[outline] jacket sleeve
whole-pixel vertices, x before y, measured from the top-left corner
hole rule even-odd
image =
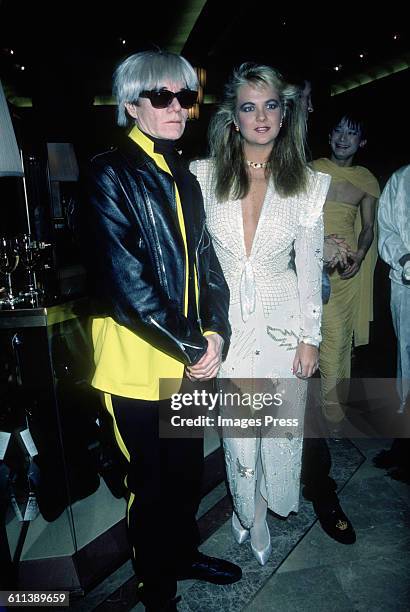
[[[218,333],[224,339],[223,356],[225,360],[229,347],[231,332],[231,328],[229,322],[229,304],[230,296],[229,289],[224,276],[210,237],[208,231],[205,226],[205,240],[203,248],[209,249],[209,267],[206,282],[201,285],[200,315],[204,333],[210,331]]]
[[[146,229],[148,221],[143,219],[143,207],[137,211],[128,200],[127,192],[115,170],[108,164],[95,158],[83,180],[83,195],[79,221],[80,238],[93,294],[106,309],[106,315],[111,316],[119,324],[125,326],[152,345],[187,365],[195,364],[206,352],[207,342],[200,329],[184,316],[175,300],[169,298],[154,272],[157,262],[152,261],[152,250],[148,248]],[[139,197],[144,197],[142,189]]]
[[[201,296],[205,297],[200,302],[200,315],[204,333],[209,332],[216,332],[224,338],[223,359],[225,359],[229,348],[231,333],[231,327],[229,323],[229,311],[230,293],[219,261],[215,252],[211,237],[205,224],[204,234],[199,255],[200,259],[205,256],[208,258],[208,272],[206,276],[206,282],[202,282],[201,287]],[[196,178],[196,182],[201,193],[200,199],[203,206],[203,196],[207,192],[206,185],[209,180],[209,160],[193,161],[190,164],[189,170]]]
[[[379,201],[378,214],[379,237],[378,242],[379,252],[382,259],[392,268],[401,272],[403,267],[400,262],[401,258],[409,253],[400,231],[401,226],[405,226],[406,222],[404,219],[400,220],[400,213],[406,208],[399,205],[407,200],[408,194],[406,194],[404,182],[399,181],[399,173],[395,172],[391,177],[386,184]]]

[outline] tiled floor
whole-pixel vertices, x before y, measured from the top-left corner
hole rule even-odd
[[[331,612],[397,612],[410,610],[410,485],[390,479],[385,470],[376,468],[371,461],[379,451],[390,447],[391,439],[356,438],[348,440],[329,440],[332,459],[332,474],[338,484],[342,506],[356,527],[357,543],[348,546],[337,543],[325,534],[318,523],[310,502],[302,499],[298,515],[292,515],[285,521],[269,515],[268,520],[273,546],[272,558],[263,568],[256,563],[248,542],[240,546],[233,541],[230,531],[231,504],[223,481],[215,487],[204,497],[199,514],[199,525],[204,542],[201,548],[205,553],[223,557],[239,564],[243,570],[243,580],[231,586],[218,586],[192,581],[179,582],[179,593],[182,598],[177,608],[184,612]],[[136,586],[130,561],[81,599],[73,602],[72,609],[87,612],[94,610],[112,612],[133,610],[142,612],[144,608],[136,599]],[[389,347],[376,342],[366,350],[357,352],[352,373],[357,376],[394,376],[393,342],[389,334]]]
[[[322,610],[370,612],[397,610],[408,610],[410,606],[409,587],[410,559],[409,555],[410,533],[410,491],[408,485],[389,480],[383,472],[372,466],[371,458],[380,450],[380,441],[356,440],[355,444],[362,450],[367,459],[346,485],[340,497],[345,511],[354,522],[358,540],[353,546],[344,546],[336,543],[324,534],[317,522],[305,535],[277,571],[245,609],[249,612],[259,612],[263,610],[298,611]]]
[[[217,586],[195,581],[180,582],[179,592],[182,597],[179,607],[180,611],[215,612],[263,612],[273,610],[280,612],[336,611],[341,612],[393,612],[410,609],[410,529],[410,486],[387,478],[385,471],[373,467],[372,459],[381,449],[390,447],[390,440],[356,439],[330,442],[333,464],[333,475],[342,489],[340,496],[343,507],[356,526],[357,542],[350,546],[339,544],[328,537],[317,522],[310,503],[302,499],[299,513],[284,521],[270,515],[268,520],[272,538],[273,552],[269,563],[261,568],[253,557],[248,543],[239,546],[233,541],[230,531],[230,518],[231,508],[224,483],[220,484],[204,498],[200,511],[200,528],[208,534],[201,548],[205,553],[224,557],[239,564],[243,570],[243,579],[234,585]],[[85,611],[98,610],[144,610],[143,606],[135,602],[135,583],[130,562],[126,564],[81,600],[73,602],[72,609]]]
[[[391,479],[383,469],[377,469],[372,461],[381,449],[389,448],[396,433],[386,433],[386,425],[394,414],[394,380],[381,383],[387,394],[371,414],[371,426],[384,424],[385,439],[374,436],[329,441],[332,460],[332,475],[338,484],[341,504],[356,528],[357,542],[350,546],[339,544],[327,536],[320,527],[310,503],[302,498],[299,511],[284,521],[269,513],[268,522],[274,548],[267,566],[260,567],[252,555],[249,543],[238,546],[230,533],[231,503],[225,486],[223,462],[217,439],[211,440],[207,465],[209,474],[198,518],[202,541],[201,549],[207,554],[223,557],[239,564],[243,570],[243,580],[231,586],[217,586],[195,581],[179,582],[181,602],[177,605],[181,612],[329,612],[392,612],[410,610],[410,485]],[[395,344],[388,313],[387,295],[379,281],[375,305],[378,323],[373,326],[370,346],[354,351],[352,376],[359,378],[360,393],[368,388],[363,383],[364,377],[379,382],[395,375]],[[72,593],[70,609],[80,612],[114,612],[143,611],[143,605],[138,603],[136,580],[129,560],[80,598]],[[121,519],[114,520],[110,513],[121,517],[124,500],[114,499],[102,481],[91,505],[80,500],[74,504],[74,516],[79,519],[84,515],[84,525],[90,526],[90,516],[94,517],[93,527],[105,533],[106,524],[113,524],[125,536]],[[51,554],[58,534],[73,546],[72,538],[67,538],[61,522],[55,521],[47,525],[47,551]],[[38,550],[36,537],[45,524],[40,517],[37,525],[31,525],[25,540],[27,553]],[[79,549],[90,540],[96,541],[95,533],[84,528],[76,533]],[[357,427],[363,423],[362,416],[369,414],[364,401],[356,396]],[[98,555],[113,559],[113,547],[109,538],[98,549]],[[87,568],[96,566],[99,558],[92,550],[83,560]],[[399,425],[410,439],[410,420],[407,415]],[[125,537],[117,559],[124,559]],[[94,584],[91,578],[86,584]]]

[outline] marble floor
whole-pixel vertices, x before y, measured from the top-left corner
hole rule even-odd
[[[210,456],[214,458],[211,472],[219,476],[203,498],[198,518],[202,539],[201,549],[207,554],[223,557],[239,564],[243,570],[243,579],[231,586],[218,586],[196,581],[179,582],[180,602],[177,609],[186,612],[395,612],[410,611],[410,485],[391,478],[386,470],[374,467],[373,459],[381,450],[390,448],[394,436],[352,437],[348,439],[329,439],[332,461],[332,474],[338,485],[340,502],[356,529],[357,541],[352,545],[339,544],[324,533],[314,514],[311,503],[301,498],[299,513],[292,515],[285,521],[269,514],[268,521],[273,547],[272,555],[266,567],[259,566],[251,553],[249,542],[239,546],[233,540],[229,529],[232,508],[223,477],[223,462],[216,449]],[[129,560],[81,599],[73,600],[71,606],[73,610],[87,612],[143,611],[143,605],[136,600],[136,583]],[[395,353],[394,334],[386,332],[387,316],[383,314],[384,325],[374,327],[371,345],[355,351],[352,375],[359,377],[395,377]],[[404,421],[408,430],[408,414]]]
[[[386,470],[374,467],[373,459],[381,450],[390,448],[392,438],[379,436],[328,440],[332,458],[332,475],[338,484],[340,503],[356,529],[357,541],[352,545],[339,544],[325,534],[315,516],[311,503],[301,498],[299,513],[292,515],[285,521],[269,514],[268,521],[272,539],[273,551],[267,566],[259,567],[251,552],[249,542],[239,546],[233,540],[229,529],[232,508],[223,477],[223,463],[214,462],[211,473],[219,473],[219,478],[203,498],[198,518],[203,543],[201,548],[205,553],[226,558],[239,564],[243,570],[243,580],[231,586],[218,586],[196,581],[179,582],[180,602],[177,609],[186,612],[352,612],[397,612],[410,610],[410,485],[391,479]],[[96,610],[100,612],[143,611],[143,606],[136,599],[136,584],[130,562],[126,562],[85,596],[72,602],[72,609],[81,612]],[[384,331],[379,325],[369,346],[355,351],[352,375],[359,377],[395,377],[395,347],[393,333],[384,324]],[[216,449],[211,456],[215,458],[219,454]]]
[[[231,504],[223,481],[203,498],[198,518],[203,542],[201,549],[207,554],[223,557],[239,564],[243,570],[243,579],[234,585],[218,586],[196,581],[179,582],[180,602],[177,609],[187,612],[261,612],[273,610],[281,612],[340,611],[372,612],[405,611],[410,610],[410,487],[406,484],[389,478],[385,470],[376,468],[371,460],[382,449],[389,448],[391,439],[363,439],[329,441],[333,464],[332,474],[339,486],[339,496],[343,507],[355,526],[357,537],[356,543],[348,546],[337,543],[324,533],[316,519],[311,503],[302,498],[299,512],[284,521],[272,515],[268,517],[273,549],[272,557],[266,566],[260,567],[252,555],[249,544],[237,545],[231,537],[230,526]],[[136,585],[130,562],[127,562],[104,581],[82,598],[71,602],[71,609],[81,611],[144,611],[143,606],[136,599]]]
[[[283,520],[269,513],[268,520],[273,550],[270,561],[262,568],[253,556],[248,542],[240,546],[233,540],[230,529],[232,507],[225,483],[223,458],[218,439],[208,440],[203,498],[198,515],[202,552],[225,558],[240,565],[243,571],[243,579],[234,585],[218,586],[192,580],[179,582],[179,611],[185,612],[397,612],[410,610],[410,485],[393,479],[386,470],[375,467],[373,460],[381,450],[391,448],[392,438],[405,435],[410,443],[410,421],[408,412],[392,432],[385,424],[382,434],[372,435],[372,431],[387,422],[395,411],[393,406],[396,346],[388,309],[387,274],[380,274],[374,301],[377,324],[372,326],[370,345],[354,351],[352,376],[362,385],[356,397],[356,432],[363,424],[363,416],[370,414],[361,402],[373,385],[364,384],[365,380],[381,382],[384,390],[388,390],[384,402],[378,403],[369,422],[369,432],[365,438],[352,435],[329,439],[332,462],[332,476],[338,484],[338,493],[343,508],[356,529],[357,541],[352,545],[339,544],[323,532],[310,502],[301,497],[299,512]],[[70,609],[79,612],[143,612],[144,608],[137,598],[137,586],[131,563],[127,558],[124,522],[117,506],[126,504],[102,484],[91,499],[96,502],[91,506],[80,499],[74,505],[72,520],[84,514],[84,524],[90,526],[90,515],[102,520],[92,522],[94,526],[111,536],[102,540],[92,532],[76,530],[76,546],[87,554],[75,559],[73,570],[86,569],[91,576],[83,589],[71,590]],[[67,572],[51,548],[55,538],[49,537],[49,551],[54,563],[47,562],[47,572],[59,571],[67,584]],[[25,539],[26,547],[34,550],[35,536],[44,522],[40,522]],[[71,542],[72,549],[76,550],[73,542],[56,523],[49,528]],[[99,544],[88,550],[86,543],[90,540]],[[103,520],[114,526],[107,530]],[[111,568],[104,573],[100,571],[102,566]],[[5,570],[1,563],[0,578]],[[113,556],[118,560],[109,564]]]

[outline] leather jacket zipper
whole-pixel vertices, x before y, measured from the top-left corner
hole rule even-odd
[[[187,355],[186,347],[192,348],[200,350],[204,347],[186,342],[183,343],[166,329],[162,326],[150,315],[148,318],[149,322],[166,335],[173,340],[182,351]]]
[[[197,312],[197,320],[201,330],[202,330],[202,322],[199,311],[200,297],[200,290],[201,284],[200,279],[198,250],[202,242],[205,229],[205,223],[203,225],[200,238],[197,246],[195,250],[195,262],[196,268],[197,284],[197,288],[198,292],[196,308]]]

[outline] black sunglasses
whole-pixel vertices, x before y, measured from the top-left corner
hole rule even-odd
[[[139,96],[140,97],[149,99],[153,107],[157,109],[163,109],[171,105],[172,101],[176,97],[182,108],[187,109],[191,108],[196,102],[198,93],[199,92],[187,89],[183,89],[175,93],[168,90],[156,90],[142,91]]]

